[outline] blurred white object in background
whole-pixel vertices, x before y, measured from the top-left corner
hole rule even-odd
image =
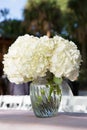
[[[6,109],[11,110],[27,110],[32,111],[31,100],[30,101],[30,96],[11,96],[7,95],[9,96],[0,96],[0,110],[8,110]],[[76,113],[74,112],[79,113],[87,113],[87,96],[63,96],[62,99],[60,106],[58,111],[61,112],[71,112],[72,114],[72,112]]]

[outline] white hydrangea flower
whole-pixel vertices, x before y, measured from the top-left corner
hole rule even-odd
[[[46,47],[44,46],[46,44],[43,44],[43,46],[40,45],[45,42],[43,40],[43,38],[41,38],[41,40],[38,38],[33,36],[25,35],[20,37],[12,44],[12,45],[9,49],[8,53],[5,55],[4,56],[4,62],[3,60],[4,66],[4,71],[6,75],[7,73],[8,78],[11,82],[20,83],[21,83],[33,80],[39,76],[44,76],[46,71],[47,71],[48,65],[49,64],[47,60],[45,54],[50,51],[48,50],[45,50]],[[48,49],[48,47],[46,48]]]
[[[55,76],[60,78],[62,77],[66,77],[70,79],[71,80],[75,80],[79,73],[79,68],[81,60],[81,56],[79,50],[78,50],[76,45],[72,42],[64,39],[62,37],[56,36],[52,38],[47,38],[49,37],[45,36],[39,38],[26,34],[26,35],[18,37],[16,41],[9,47],[8,53],[4,55],[4,61],[3,59],[4,68],[4,72],[7,76],[8,78],[11,82],[20,83],[31,81],[35,79],[40,76],[41,77],[45,76],[45,75],[48,70],[54,74]]]
[[[78,50],[76,45],[72,42],[64,39],[61,37],[57,36],[56,35],[53,39],[55,43],[55,49],[52,56],[50,60],[50,70],[55,76],[60,78],[62,77],[66,77],[71,80],[73,81],[78,77],[79,73],[79,68],[81,60],[81,56],[79,50]]]

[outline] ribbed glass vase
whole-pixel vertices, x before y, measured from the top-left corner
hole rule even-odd
[[[31,83],[30,88],[30,95],[32,107],[34,113],[36,117],[42,117],[42,118],[55,116],[56,115],[58,114],[58,109],[60,105],[62,93],[61,92],[60,86],[57,84],[51,82],[49,85],[45,77],[42,78],[39,78]]]

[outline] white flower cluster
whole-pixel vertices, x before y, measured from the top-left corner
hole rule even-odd
[[[54,38],[49,38],[46,36],[41,37],[39,38],[26,34],[26,35],[18,37],[16,41],[9,47],[8,53],[4,55],[4,61],[3,59],[4,68],[4,72],[7,76],[8,78],[11,82],[20,83],[31,81],[35,79],[39,76],[41,77],[45,76],[45,75],[48,70],[54,74],[57,78],[66,77],[70,79],[70,80],[74,80],[78,77],[79,73],[79,68],[81,60],[81,56],[79,50],[78,50],[76,45],[72,42],[64,39],[64,38],[57,36],[52,37]]]

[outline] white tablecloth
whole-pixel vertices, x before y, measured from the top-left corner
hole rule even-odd
[[[0,130],[37,130],[35,129],[40,130],[87,130],[87,114],[79,113],[58,113],[58,115],[54,117],[48,118],[39,118],[35,117],[35,116],[32,111],[22,110],[0,110]]]

